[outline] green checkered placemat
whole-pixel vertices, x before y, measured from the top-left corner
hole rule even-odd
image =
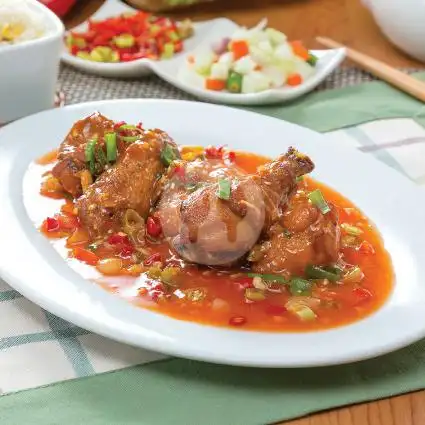
[[[275,372],[217,366],[176,359],[120,344],[83,330],[44,311],[21,296],[4,282],[0,280],[0,388],[4,396],[0,398],[0,418],[4,424],[77,424],[84,416],[90,425],[130,423],[145,424],[260,424],[297,416],[305,413],[348,403],[371,399],[425,387],[425,354],[420,343],[399,353],[383,357],[379,364],[374,360],[350,366],[299,371],[300,382],[291,370]],[[371,83],[338,90],[318,91],[301,100],[286,106],[249,108],[261,113],[287,119],[327,133],[327,137],[349,144],[395,168],[418,184],[425,184],[425,109],[422,104],[380,83]],[[70,70],[64,69],[62,73],[63,86],[72,102],[79,98],[69,84],[70,77],[64,78]],[[108,85],[96,95],[107,98],[115,85],[107,79]],[[90,80],[94,78],[81,75],[71,77]],[[342,376],[353,385],[349,386],[340,380]],[[316,388],[320,388],[321,397],[315,397]],[[22,391],[55,383],[45,388]],[[120,97],[135,97],[129,94]]]

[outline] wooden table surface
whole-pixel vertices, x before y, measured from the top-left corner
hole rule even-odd
[[[173,14],[178,17],[189,17],[195,20],[202,20],[222,16],[229,18],[243,25],[253,25],[266,15],[271,26],[283,31],[292,39],[302,39],[309,48],[319,47],[313,39],[318,35],[327,36],[387,62],[392,66],[405,67],[425,68],[425,64],[416,61],[408,57],[390,45],[383,36],[374,22],[370,14],[361,4],[359,0],[233,0],[222,0],[217,3],[207,4]],[[305,417],[297,420],[285,422],[285,425],[425,425],[425,390],[405,395],[330,411]],[[65,19],[68,28],[80,23],[100,6],[104,0],[85,0],[79,2]],[[225,3],[232,3],[231,8]]]

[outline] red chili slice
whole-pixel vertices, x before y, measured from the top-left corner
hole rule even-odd
[[[234,326],[242,326],[247,323],[247,318],[243,316],[234,316],[229,319],[229,325]]]
[[[154,217],[150,216],[147,220],[146,225],[146,230],[149,236],[156,238],[160,235],[162,231],[162,227],[158,219]]]

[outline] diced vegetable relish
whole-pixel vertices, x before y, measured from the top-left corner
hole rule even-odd
[[[177,22],[169,18],[155,16],[146,12],[141,11],[133,13],[124,14],[101,21],[90,21],[87,32],[70,32],[66,39],[66,43],[71,54],[80,58],[97,62],[127,62],[145,58],[154,59],[168,59],[183,50],[183,41],[193,34],[193,28],[190,21]]]
[[[139,220],[132,212],[127,219],[129,228],[109,236],[105,241],[91,241],[78,219],[72,202],[68,201],[57,215],[46,219],[41,230],[50,238],[66,238],[70,258],[96,267],[100,274],[96,282],[117,294],[139,305],[179,319],[220,326],[227,326],[253,330],[282,332],[314,330],[335,327],[358,320],[373,312],[382,305],[391,291],[393,275],[390,259],[376,230],[353,204],[341,195],[312,179],[305,177],[298,182],[298,190],[307,193],[320,192],[324,199],[335,206],[339,213],[343,236],[355,238],[353,245],[341,249],[342,262],[333,266],[308,266],[303,275],[286,277],[282,275],[251,273],[248,268],[209,268],[186,263],[171,252],[168,243],[162,239],[162,229],[155,215],[149,216],[145,223],[145,231],[149,238],[140,250],[132,241],[132,230]],[[225,147],[180,147],[180,155],[187,156],[193,152],[193,159],[200,155],[211,160],[232,157],[232,162],[249,173],[255,172],[257,167],[268,160],[255,154],[228,151]],[[49,197],[54,190],[59,194],[61,189],[52,181],[46,193]],[[362,231],[354,234],[343,234],[352,226]],[[45,163],[55,158],[48,156],[41,161]],[[221,188],[227,196],[228,186]],[[173,172],[179,174],[177,166]]]
[[[189,56],[180,71],[179,78],[188,84],[209,90],[218,91],[227,91],[231,93],[254,93],[285,86],[296,86],[301,84],[313,74],[317,59],[313,54],[306,49],[300,41],[288,41],[285,34],[271,28],[263,28],[265,24],[261,23],[252,29],[238,28],[231,37],[219,41],[216,45]]]

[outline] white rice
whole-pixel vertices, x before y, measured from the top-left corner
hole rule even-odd
[[[0,46],[2,45],[15,44],[35,39],[43,36],[46,32],[46,26],[42,12],[38,11],[35,7],[31,7],[30,1],[22,0],[0,0]],[[19,25],[24,27],[24,31],[11,41],[7,40],[2,40],[2,32],[6,27]]]

